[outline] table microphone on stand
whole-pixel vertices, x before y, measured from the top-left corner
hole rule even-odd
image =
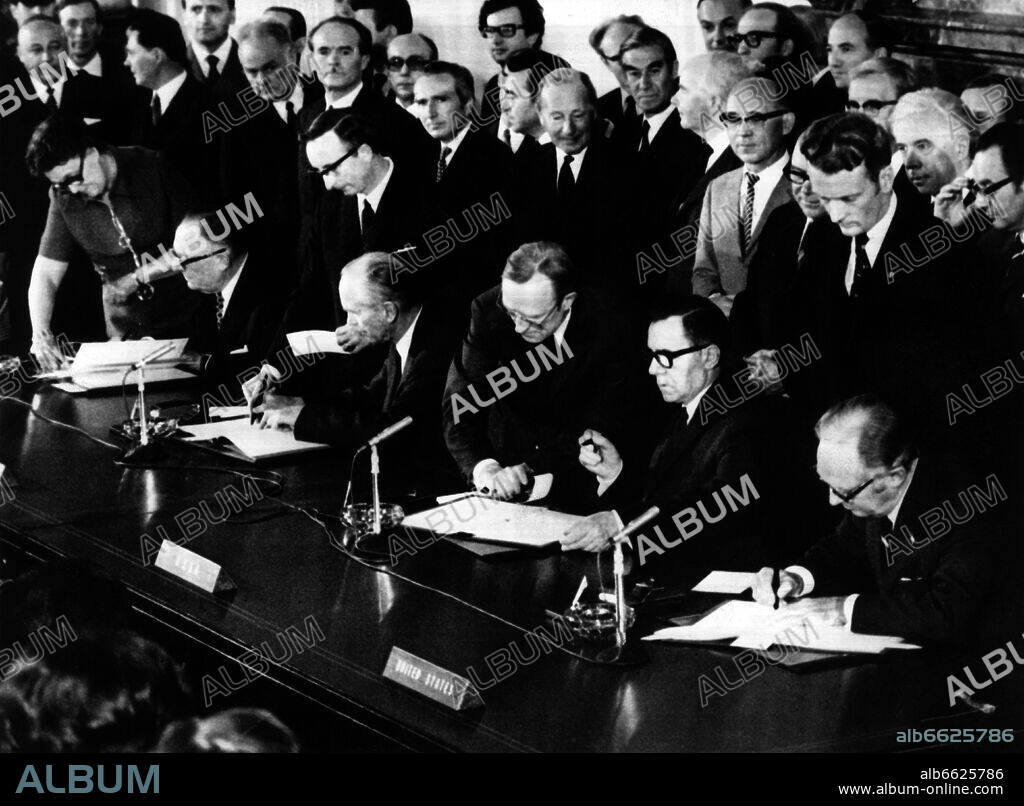
[[[175,346],[171,341],[162,345],[136,362],[132,364],[128,372],[138,371],[138,391],[139,433],[138,440],[132,439],[132,445],[121,455],[122,460],[154,459],[158,454],[158,446],[150,441],[150,425],[147,421],[147,407],[145,397],[145,367],[172,351]],[[126,429],[133,429],[133,417],[126,425]]]

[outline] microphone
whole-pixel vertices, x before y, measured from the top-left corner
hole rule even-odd
[[[131,367],[132,370],[137,370],[156,360],[172,350],[175,346],[173,342],[168,342],[136,362]]]
[[[373,447],[384,441],[413,423],[413,419],[410,415],[406,417],[386,428],[372,438],[367,442],[365,447]]]
[[[656,506],[652,506],[644,512],[625,525],[617,534],[612,537],[612,543],[617,544],[627,541],[628,538],[655,518],[660,514],[660,508]]]

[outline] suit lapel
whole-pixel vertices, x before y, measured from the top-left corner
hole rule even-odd
[[[783,175],[773,189],[765,208],[755,225],[752,233],[749,254],[752,254],[755,248],[762,230],[770,214],[776,209],[792,199],[792,197],[788,180]]]

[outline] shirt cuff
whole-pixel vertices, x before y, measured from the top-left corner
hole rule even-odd
[[[488,458],[481,461],[474,466],[472,473],[472,479],[474,487],[478,490],[482,490],[486,488],[489,482],[490,476],[496,471],[501,471],[501,464],[492,458]]]
[[[805,567],[797,565],[792,565],[783,570],[799,577],[803,583],[800,597],[804,597],[810,595],[814,588],[815,582],[814,578],[810,571]]]
[[[843,610],[845,621],[845,625],[844,629],[848,632],[852,632],[852,618],[855,602],[859,594],[852,594],[847,597],[843,605]]]
[[[602,496],[617,480],[621,474],[624,466],[620,464],[619,469],[612,478],[606,480],[604,479],[599,479],[597,491],[598,497]]]

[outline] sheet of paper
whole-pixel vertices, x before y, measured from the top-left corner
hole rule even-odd
[[[647,638],[669,639],[693,641],[715,641],[746,634],[759,632],[763,626],[771,622],[776,611],[770,607],[753,602],[737,601],[729,601],[716,608],[694,624],[661,629]]]
[[[920,646],[904,642],[902,638],[894,636],[863,634],[849,632],[842,628],[818,626],[813,628],[807,625],[784,628],[775,628],[769,636],[761,633],[740,636],[731,646],[764,650],[773,645],[787,646],[824,651],[878,654],[887,649],[920,649]]]
[[[160,358],[156,364],[176,363],[180,360],[187,342],[186,337],[181,339],[118,341],[112,341],[89,343],[83,343],[77,353],[72,363],[72,374],[93,368],[120,366],[124,368],[142,359],[166,345],[171,345],[171,349]]]
[[[530,503],[544,499],[550,491],[553,481],[553,474],[547,473],[545,474],[540,474],[534,477],[534,483],[529,496],[525,503]],[[438,504],[445,504],[455,500],[464,499],[468,493],[457,493],[455,494],[438,496],[436,500]]]
[[[692,592],[731,594],[740,594],[750,588],[752,572],[712,571],[693,588]]]
[[[287,334],[288,343],[295,355],[299,356],[303,355],[332,353],[339,354],[349,354],[338,345],[335,332],[323,330],[306,330]]]
[[[441,535],[464,533],[481,540],[531,547],[546,547],[558,542],[566,530],[584,518],[539,507],[496,501],[484,496],[469,494],[434,508],[407,516],[402,525],[433,531]]]
[[[209,410],[209,416],[212,418],[227,419],[233,419],[248,416],[248,408],[245,404],[238,406],[211,406]]]
[[[212,423],[186,426],[182,431],[184,440],[188,442],[202,440],[209,441],[221,437],[227,438],[235,448],[253,459],[265,458],[325,448],[329,446],[321,444],[296,440],[292,432],[272,429],[262,429],[257,426],[251,426],[247,418]]]

